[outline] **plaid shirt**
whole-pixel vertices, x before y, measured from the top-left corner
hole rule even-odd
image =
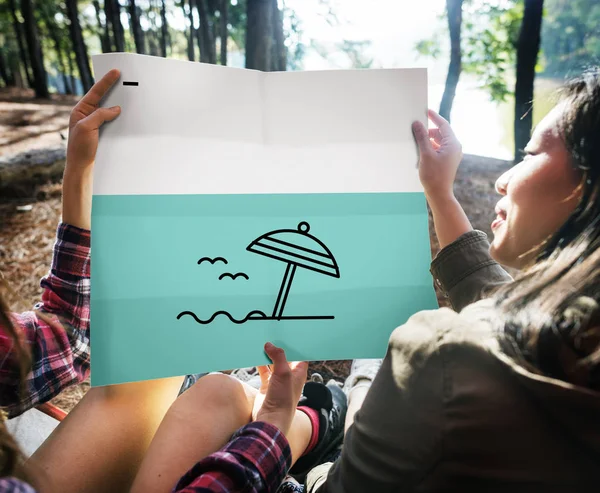
[[[12,315],[14,326],[31,353],[32,367],[24,382],[24,388],[20,392],[19,382],[20,378],[12,340],[0,326],[0,406],[8,412],[9,417],[17,416],[25,411],[58,395],[63,389],[86,379],[89,373],[90,363],[89,329],[90,317],[90,231],[62,223],[58,225],[51,270],[40,282],[43,289],[42,301],[36,304],[33,311]],[[0,486],[0,492],[6,491]]]
[[[262,422],[254,422],[241,428],[224,448],[200,461],[187,473],[183,476],[172,492],[177,493],[230,493],[234,492],[255,493],[275,493],[280,486],[291,464],[291,452],[288,442],[282,433],[275,426]]]
[[[288,442],[281,432],[275,426],[262,422],[255,422],[242,427],[224,448],[200,461],[181,479],[172,493],[232,493],[236,492],[253,493],[275,493],[280,486],[291,464],[291,452]],[[35,490],[25,483],[14,478],[0,478],[0,493],[35,493]]]

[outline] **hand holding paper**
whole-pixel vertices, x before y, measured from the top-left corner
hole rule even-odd
[[[66,165],[63,182],[63,211],[62,218],[64,222],[83,229],[90,229],[92,192],[92,166],[95,159],[98,144],[99,128],[105,122],[115,119],[120,113],[120,107],[104,108],[99,107],[101,101],[111,87],[118,79],[120,74],[118,70],[111,70],[101,78],[79,102],[72,111],[70,115]]]
[[[453,187],[459,165],[462,159],[462,147],[448,121],[432,110],[428,110],[429,119],[438,126],[429,130],[420,122],[413,122],[413,131],[420,151],[419,176],[432,212],[436,234],[441,248],[444,248],[472,229],[471,225],[464,211],[454,195]]]
[[[252,416],[254,420],[267,422],[279,428],[283,434],[287,435],[307,377],[308,362],[288,363],[284,350],[268,342],[265,346],[265,352],[273,362],[272,370],[265,366],[259,366],[258,370],[261,378],[261,387],[256,397]]]
[[[433,110],[429,110],[428,114],[429,118],[437,127],[428,130],[421,122],[413,122],[413,129],[420,153],[419,176],[427,196],[439,199],[446,199],[454,196],[453,186],[458,168],[463,156],[461,145],[447,121]]]

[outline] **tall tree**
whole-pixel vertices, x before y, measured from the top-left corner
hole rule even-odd
[[[95,10],[96,21],[98,25],[98,34],[100,41],[101,45],[101,49],[103,53],[107,53],[111,51],[111,43],[110,36],[107,22],[103,23],[101,17],[101,12],[100,5],[98,0],[91,0]]]
[[[66,54],[68,66],[69,73],[70,85],[73,91],[73,94],[78,94],[78,91],[76,78],[74,72],[74,68],[72,55],[71,50],[68,50]]]
[[[517,46],[516,79],[515,90],[515,113],[514,128],[515,140],[514,159],[518,162],[524,154],[523,150],[526,146],[531,134],[533,119],[532,107],[533,103],[535,74],[541,39],[541,34],[544,0],[525,0],[524,13]]]
[[[119,0],[105,0],[105,12],[107,19],[107,23],[110,22],[114,38],[114,46],[117,52],[125,52],[125,45],[124,30],[120,18],[121,8]]]
[[[22,27],[17,15],[17,11],[16,7],[15,0],[9,0],[9,5],[13,22],[13,26],[15,33],[15,37],[17,41],[20,56],[25,72],[26,77],[29,87],[33,87],[33,78],[30,71],[30,67],[29,60],[25,46],[23,38]]]
[[[72,45],[84,92],[86,92],[93,86],[93,80],[91,72],[87,50],[83,36],[81,26],[79,21],[78,12],[77,0],[66,0],[67,15],[70,22],[69,28]]]
[[[0,47],[0,77],[6,86],[10,87],[15,85],[15,80],[8,66],[3,53],[3,47]]]
[[[191,1],[188,5],[187,11],[186,9],[186,4],[185,0],[181,0],[181,5],[183,12],[184,16],[187,17],[190,26],[189,28],[187,49],[188,59],[191,61],[195,61],[195,32],[193,14],[191,3]]]
[[[34,8],[31,0],[21,0],[21,11],[24,21],[25,34],[29,57],[31,63],[33,75],[33,86],[37,98],[48,98],[49,94],[47,82],[47,75],[44,65],[42,48],[39,38],[37,22],[34,15]]]
[[[228,9],[230,0],[221,0],[220,7],[220,61],[221,65],[227,65],[227,53],[228,31]]]
[[[270,70],[277,71],[285,71],[287,64],[287,50],[284,41],[283,18],[283,11],[279,9],[278,0],[272,0],[272,13],[273,17],[272,21],[273,31],[273,53],[271,61],[272,65]]]
[[[450,34],[450,43],[451,47],[450,54],[450,61],[446,81],[445,88],[440,106],[440,115],[449,121],[452,107],[462,67],[461,31],[462,23],[462,8],[463,0],[446,0],[448,25]]]
[[[69,81],[64,59],[64,55],[60,30],[56,23],[55,16],[55,11],[52,10],[48,4],[44,4],[39,9],[51,40],[52,40],[56,53],[60,71],[63,81],[64,89],[66,94],[73,94]]]
[[[165,0],[161,0],[160,17],[161,15],[161,37],[160,37],[162,56],[167,58],[167,48],[169,41],[169,34],[167,21],[166,14],[166,7]]]
[[[143,33],[140,23],[139,10],[135,3],[135,0],[129,0],[128,8],[130,21],[130,27],[133,34],[134,41],[137,54],[144,54],[145,52]]]
[[[246,39],[245,46],[246,50],[245,63],[246,68],[266,71],[270,71],[272,67],[273,43],[273,17],[272,0],[247,0],[247,18]]]
[[[197,8],[200,23],[199,28],[199,32],[201,40],[200,47],[201,52],[200,57],[201,62],[216,64],[216,45],[214,37],[212,14],[208,7],[207,0],[195,0]]]

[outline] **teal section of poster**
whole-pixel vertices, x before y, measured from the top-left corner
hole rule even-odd
[[[426,205],[423,193],[343,193],[335,194],[149,195],[93,196],[91,344],[92,348],[92,385],[97,386],[257,365],[268,362],[262,348],[266,340],[285,348],[289,361],[384,357],[390,333],[417,311],[438,307],[428,266],[431,259]]]

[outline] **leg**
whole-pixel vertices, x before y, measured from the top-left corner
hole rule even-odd
[[[361,408],[370,386],[370,381],[368,385],[362,385],[354,387],[348,398],[348,409],[345,421],[344,432],[347,432],[348,428],[354,423],[354,418],[357,411]]]
[[[170,405],[176,398],[183,378],[173,378],[91,389],[44,443],[26,463],[26,473],[38,491],[67,493],[72,492],[125,492],[129,490],[148,447],[159,425]]]
[[[151,493],[170,492],[178,481],[195,463],[226,445],[233,433],[241,427],[250,422],[254,400],[257,390],[229,376],[220,374],[212,374],[204,377],[177,399],[165,417],[148,451],[133,485],[132,493]],[[306,414],[297,410],[288,437],[294,463],[307,447],[312,433],[312,426]]]
[[[346,417],[344,431],[346,432],[353,423],[356,412],[361,408],[371,384],[379,370],[382,363],[382,359],[360,359],[353,360],[350,374],[347,379],[344,385],[344,390],[348,398],[348,409]]]
[[[131,493],[170,492],[180,478],[198,461],[223,447],[237,429],[250,422],[256,390],[225,374],[211,374],[201,378],[196,384],[179,397],[169,410],[155,436],[141,466],[132,488]]]

